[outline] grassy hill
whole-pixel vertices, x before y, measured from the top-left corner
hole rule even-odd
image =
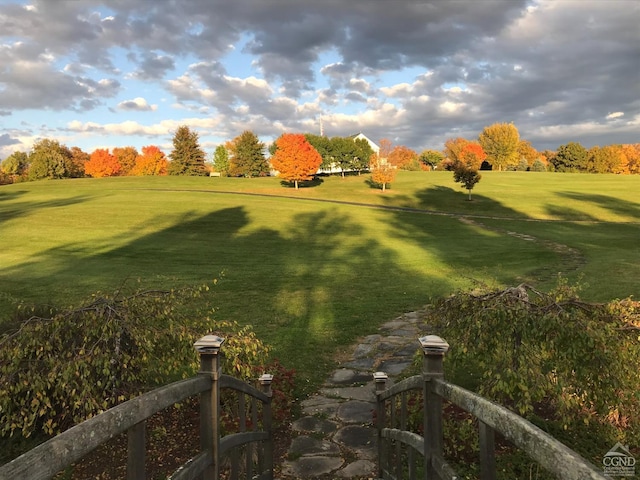
[[[320,184],[297,191],[282,187],[278,179],[186,178],[181,177],[84,179],[16,184],[0,187],[0,319],[9,317],[18,301],[66,306],[81,301],[97,290],[113,291],[125,284],[167,288],[219,280],[209,300],[218,317],[252,325],[262,339],[274,347],[274,355],[312,381],[332,363],[333,354],[359,336],[374,332],[380,323],[428,303],[431,299],[480,284],[499,286],[528,282],[542,289],[553,286],[559,273],[574,281],[582,276],[584,300],[599,301],[640,294],[640,202],[640,177],[522,172],[485,172],[469,203],[464,190],[454,183],[450,172],[400,172],[391,190],[383,194],[367,184],[368,177],[325,177]]]

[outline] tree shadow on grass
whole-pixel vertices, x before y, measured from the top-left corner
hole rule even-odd
[[[41,292],[51,292],[52,297],[45,299],[67,304],[69,298],[84,300],[97,290],[115,291],[128,279],[141,279],[140,287],[168,288],[209,283],[215,278],[221,278],[207,302],[214,309],[213,319],[235,320],[242,324],[251,324],[262,340],[273,346],[273,354],[281,359],[285,366],[296,368],[309,383],[306,390],[315,389],[334,362],[337,350],[353,343],[357,337],[376,332],[378,325],[398,314],[427,304],[429,281],[441,293],[453,288],[446,276],[429,279],[398,261],[398,253],[365,234],[362,225],[333,205],[314,207],[286,219],[286,228],[255,228],[245,207],[222,208],[205,214],[187,212],[171,226],[143,236],[134,231],[121,233],[102,243],[120,245],[99,254],[88,245],[79,244],[59,246],[25,262],[0,272],[0,282],[19,277],[27,284],[37,286]]]
[[[365,179],[363,183],[369,187],[370,189],[381,190],[382,190],[382,184],[374,181],[370,178],[366,179]],[[392,188],[392,183],[388,184],[385,190],[391,190]]]
[[[538,275],[544,268],[560,262],[560,254],[524,235],[518,235],[508,222],[526,220],[528,217],[488,197],[475,194],[473,202],[468,202],[466,193],[456,191],[447,187],[440,186],[419,191],[415,197],[425,214],[419,215],[403,212],[395,212],[391,221],[394,229],[402,239],[432,250],[437,253],[439,259],[462,279],[480,284],[502,285],[539,280]],[[485,224],[491,220],[499,220],[502,224]]]
[[[39,201],[34,202],[29,200],[29,191],[19,190],[21,191],[7,191],[9,192],[0,191],[0,223],[8,221],[14,218],[25,218],[30,214],[38,210],[58,208],[69,206],[90,200],[91,196],[79,195],[72,197],[53,200]]]
[[[299,188],[311,188],[321,186],[324,181],[320,176],[314,176],[311,180],[305,181],[299,181],[298,184]],[[282,180],[280,183],[281,187],[294,188],[295,184],[293,181]]]
[[[577,280],[582,272],[588,272],[592,279],[585,278],[586,287],[592,282],[590,290],[584,290],[585,298],[591,297],[595,300],[639,295],[637,284],[632,280],[640,274],[639,251],[636,247],[639,227],[634,224],[609,222],[609,224],[583,223],[597,218],[589,213],[589,207],[579,210],[567,205],[554,205],[546,208],[555,218],[548,220],[534,219],[482,195],[476,195],[477,205],[465,204],[457,193],[446,186],[421,190],[416,196],[420,205],[425,211],[424,217],[396,212],[393,221],[394,228],[403,239],[438,251],[441,259],[454,270],[475,279],[492,279],[502,285],[510,285],[523,281],[535,284],[554,285],[558,274]],[[570,193],[560,195],[594,203],[629,219],[638,214],[638,204],[600,195],[586,195]],[[601,268],[607,268],[608,285],[605,289],[598,287],[599,281]],[[443,224],[437,220],[437,216],[450,216],[452,220]],[[619,270],[617,276],[608,274]]]
[[[640,221],[640,203],[636,203],[625,201],[621,199],[599,194],[589,194],[574,192],[559,192],[558,195],[569,199],[589,203],[610,211],[620,216],[627,217],[632,221]]]

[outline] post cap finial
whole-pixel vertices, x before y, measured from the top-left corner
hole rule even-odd
[[[261,385],[270,385],[272,382],[274,376],[271,374],[265,374],[267,373],[263,374],[258,379]]]
[[[375,372],[373,373],[373,377],[375,382],[385,382],[387,379],[388,381],[388,375],[384,372],[382,372],[378,371],[380,372]]]
[[[447,352],[449,348],[449,344],[443,339],[436,335],[427,335],[418,339],[424,351],[424,355],[443,355]]]
[[[194,343],[194,347],[198,353],[205,354],[207,353],[212,354],[217,354],[219,350],[225,339],[216,335],[209,334],[201,338]]]

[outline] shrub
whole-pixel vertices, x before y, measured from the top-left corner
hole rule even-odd
[[[559,422],[563,429],[580,424],[601,424],[607,432],[614,426],[619,440],[636,443],[640,437],[640,402],[636,394],[640,389],[640,372],[637,367],[637,359],[640,354],[640,303],[629,300],[615,301],[605,304],[593,304],[580,301],[576,289],[561,281],[555,290],[546,294],[526,285],[499,291],[485,291],[455,295],[436,303],[432,320],[438,323],[439,334],[452,345],[446,359],[448,376],[483,395],[512,408],[525,417],[550,419]]]
[[[193,346],[194,341],[206,333],[214,333],[225,337],[223,371],[245,378],[251,376],[256,365],[263,363],[268,350],[256,337],[248,326],[242,327],[231,321],[214,321],[204,313],[193,318],[184,314],[186,304],[204,295],[208,287],[165,291],[135,291],[127,295],[121,292],[111,295],[96,294],[86,303],[81,306],[49,315],[31,315],[32,309],[22,309],[24,319],[0,337],[0,436],[12,435],[17,431],[27,438],[41,428],[46,434],[54,434],[139,394],[151,386],[191,375],[198,369],[198,358]]]
[[[531,171],[539,172],[543,172],[547,171],[547,167],[546,166],[541,160],[537,159],[538,160],[535,160],[531,167]]]

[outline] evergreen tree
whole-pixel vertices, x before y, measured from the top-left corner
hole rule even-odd
[[[231,152],[230,165],[230,175],[235,176],[253,177],[260,176],[266,176],[269,172],[269,166],[264,155],[265,146],[252,131],[245,131],[231,142],[230,147]]]
[[[173,138],[173,149],[169,156],[171,160],[168,170],[169,175],[184,175],[199,176],[206,175],[205,158],[205,154],[199,144],[197,132],[191,130],[186,125],[182,125],[176,131]]]

